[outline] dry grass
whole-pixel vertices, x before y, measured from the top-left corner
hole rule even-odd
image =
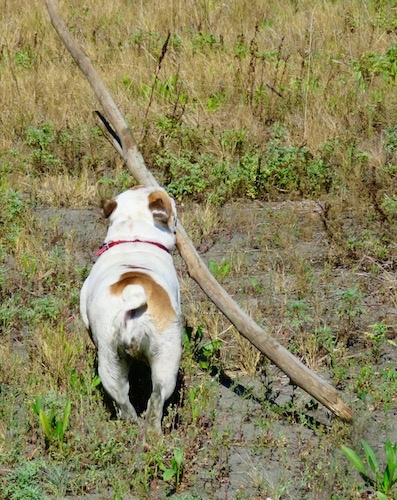
[[[105,82],[128,117],[139,138],[142,133],[142,118],[147,106],[140,90],[143,85],[150,85],[167,32],[172,31],[182,42],[171,47],[163,62],[159,77],[162,82],[174,75],[179,75],[192,103],[184,113],[185,123],[199,123],[202,128],[214,126],[219,129],[246,128],[258,140],[264,135],[263,123],[281,113],[292,143],[306,142],[312,151],[329,138],[349,133],[354,137],[365,114],[369,119],[376,92],[382,91],[382,78],[374,77],[372,93],[357,92],[350,64],[370,51],[382,54],[396,40],[393,32],[385,31],[384,25],[393,11],[385,5],[376,15],[374,6],[355,1],[340,3],[305,1],[301,6],[272,2],[264,7],[261,1],[250,2],[249,9],[241,1],[229,6],[220,3],[191,1],[160,8],[155,1],[128,7],[121,1],[99,6],[97,2],[87,2],[82,6],[61,4],[62,10],[75,34],[104,76]],[[3,58],[1,74],[3,121],[2,148],[12,148],[25,125],[49,120],[59,127],[69,124],[72,128],[91,121],[91,109],[96,106],[91,92],[50,26],[43,2],[34,1],[27,10],[8,1],[2,13],[2,36]],[[259,110],[259,116],[241,100],[242,94],[259,85],[268,85],[267,108]],[[226,91],[229,101],[213,114],[207,110],[206,101],[213,93]],[[174,104],[155,97],[149,115],[151,120],[158,114],[170,113]],[[249,45],[254,41],[258,52],[275,54],[263,60],[251,57]],[[396,97],[387,92],[386,109],[392,110]],[[238,58],[235,53],[239,40],[245,56]],[[204,49],[195,49],[194,40],[201,45]],[[354,109],[358,112],[351,116],[348,109]],[[122,87],[128,78],[128,90]],[[281,98],[270,87],[281,93]],[[372,23],[378,17],[378,25]]]
[[[83,208],[88,206],[97,195],[97,191],[87,171],[83,170],[78,176],[72,176],[69,174],[47,175],[38,177],[34,179],[32,185],[33,191],[33,195],[40,204],[56,208],[65,206],[71,208]]]

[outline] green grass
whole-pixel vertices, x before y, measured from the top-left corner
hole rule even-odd
[[[396,263],[397,164],[395,4],[381,1],[268,2],[239,0],[229,5],[212,1],[163,4],[151,1],[127,6],[122,1],[59,5],[70,28],[94,62],[131,127],[151,171],[177,200],[180,218],[217,279],[254,318],[307,365],[330,380],[356,414],[351,427],[333,419],[301,391],[286,385],[281,374],[237,333],[181,271],[182,298],[186,333],[179,394],[164,419],[164,437],[147,450],[142,449],[142,427],[112,420],[95,369],[95,351],[78,315],[80,287],[91,266],[92,246],[101,244],[102,234],[88,240],[82,229],[65,227],[65,212],[94,208],[101,200],[135,183],[97,127],[91,113],[99,104],[50,25],[44,1],[25,2],[8,2],[2,12],[0,176],[0,497],[15,499],[80,497],[88,492],[116,499],[131,495],[141,498],[211,498],[215,493],[232,498],[356,498],[375,491],[376,484],[365,482],[340,451],[342,445],[358,451],[364,438],[379,457],[378,470],[385,470],[381,452],[388,438],[393,442],[397,391],[395,369],[397,288]],[[47,219],[42,210],[53,211]]]

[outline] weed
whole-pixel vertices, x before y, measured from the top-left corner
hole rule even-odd
[[[212,380],[203,380],[196,382],[189,387],[186,395],[186,399],[188,403],[186,406],[188,410],[187,421],[193,425],[192,429],[196,428],[198,429],[202,425],[209,424],[206,415],[211,404],[212,392],[214,384]]]
[[[222,342],[219,338],[214,340],[210,340],[201,345],[197,353],[197,357],[200,367],[204,369],[209,370],[217,365],[216,361],[219,356],[219,352]]]
[[[61,165],[59,159],[55,157],[51,150],[51,147],[55,140],[56,136],[51,123],[44,123],[41,127],[31,126],[27,127],[25,134],[25,142],[32,150],[32,156],[33,166],[40,171]]]
[[[29,69],[33,67],[35,56],[34,52],[31,50],[21,49],[14,54],[14,61],[15,65],[19,68],[25,69]]]
[[[46,440],[47,445],[56,444],[61,452],[62,451],[64,442],[65,433],[67,429],[71,410],[71,401],[67,399],[61,419],[57,417],[57,409],[54,404],[48,414],[45,409],[42,396],[36,396],[36,398],[32,405],[33,412],[39,417],[40,424]]]
[[[250,278],[250,283],[253,289],[256,294],[260,295],[263,293],[264,289],[263,285],[255,278]]]
[[[289,318],[291,326],[299,331],[303,331],[305,326],[313,322],[313,319],[310,313],[310,308],[305,299],[292,300],[292,299],[287,302],[287,310],[285,314],[286,317]]]
[[[142,93],[148,98],[154,88],[156,92],[163,100],[176,104],[174,103],[185,104],[187,100],[187,95],[181,91],[181,84],[178,75],[173,75],[175,76],[171,76],[163,82],[157,81],[159,80],[154,80],[151,86],[144,85],[142,88]]]
[[[374,488],[378,499],[383,500],[387,500],[392,493],[394,486],[397,482],[397,445],[391,443],[390,439],[386,440],[384,448],[386,459],[386,465],[384,471],[382,472],[377,458],[375,452],[366,441],[362,438],[361,443],[364,450],[366,465],[360,456],[353,450],[346,446],[342,446],[342,451],[352,464],[360,473],[367,484]]]
[[[373,81],[377,76],[381,76],[386,83],[393,82],[395,81],[397,74],[397,44],[395,43],[388,47],[385,53],[381,54],[374,52],[368,52],[363,54],[360,59],[352,62],[353,67],[356,73],[356,78],[361,89],[365,90],[369,86],[373,83]]]
[[[191,44],[193,52],[207,52],[211,50],[217,49],[221,47],[221,41],[214,35],[210,33],[197,33],[192,36],[191,40]]]
[[[231,264],[229,260],[224,260],[219,264],[212,260],[209,260],[208,265],[209,268],[211,272],[217,280],[220,280],[226,278],[229,274],[231,270]]]
[[[47,470],[46,471],[46,478],[48,481],[47,488],[51,493],[53,497],[58,498],[64,498],[67,494],[68,489],[69,489],[72,477],[68,465],[63,464],[59,465],[55,465]]]
[[[343,325],[345,333],[353,328],[354,321],[365,312],[364,303],[364,296],[356,286],[341,290],[337,290],[336,295],[338,302],[336,312],[343,322]]]
[[[100,178],[98,182],[100,187],[103,188],[104,194],[111,189],[112,192],[116,191],[122,191],[127,189],[133,185],[134,181],[131,175],[128,170],[122,169],[117,174],[112,177],[104,176]]]
[[[44,463],[38,460],[27,462],[19,466],[7,477],[7,485],[3,491],[4,497],[13,500],[27,499],[34,500],[43,500],[47,498],[40,486],[40,475],[45,469]]]
[[[379,359],[380,349],[381,347],[387,339],[387,333],[390,327],[383,323],[376,323],[368,326],[373,330],[369,332],[365,332],[366,337],[371,341],[372,345],[372,351],[375,359]]]
[[[243,195],[252,198],[262,197],[266,194],[295,193],[317,196],[337,187],[337,180],[327,159],[322,157],[322,151],[316,157],[307,148],[286,144],[286,131],[283,127],[275,125],[272,130],[272,137],[262,154],[248,142],[246,129],[224,131],[218,139],[223,159],[219,159],[212,154],[196,154],[184,149],[177,155],[167,149],[156,157],[156,165],[163,170],[168,189],[172,195],[181,200],[185,195],[193,195],[197,199],[201,199],[202,193],[210,191],[213,202],[222,202],[236,195]],[[161,120],[161,127],[167,126],[167,136],[172,137],[175,133],[175,121]],[[214,94],[207,103],[211,110],[217,109],[221,102],[219,95]]]
[[[129,43],[140,51],[144,48],[144,49],[148,50],[154,54],[157,54],[164,42],[163,41],[160,33],[153,31],[147,31],[140,29],[135,31],[130,35],[129,39]]]
[[[175,157],[172,153],[167,152],[161,157],[157,157],[156,162],[159,167],[165,169],[167,178],[171,179],[167,186],[167,190],[171,195],[180,200],[184,194],[192,194],[196,196],[204,191],[208,185],[208,180],[204,174],[207,165],[211,163],[211,157],[207,156],[202,157],[197,163],[190,152],[183,151],[179,158]]]
[[[187,325],[184,330],[184,345],[190,354],[198,363],[200,367],[206,370],[211,370],[217,365],[217,361],[219,357],[219,352],[222,342],[220,339],[209,340],[203,343],[203,329],[201,325],[195,330]]]
[[[194,426],[197,422],[198,418],[200,414],[200,407],[198,403],[198,399],[199,393],[198,391],[191,387],[188,392],[188,399],[191,411],[191,419]]]
[[[207,98],[207,110],[213,113],[214,112],[227,102],[227,97],[225,91],[220,91],[222,92],[216,92]]]
[[[395,217],[397,214],[397,198],[396,194],[391,196],[386,196],[383,200],[381,205],[385,212],[389,217]]]
[[[292,192],[298,189],[300,180],[299,174],[301,169],[301,165],[306,163],[305,155],[306,151],[305,148],[299,148],[295,146],[282,145],[282,138],[285,134],[285,130],[281,129],[275,131],[275,137],[269,144],[262,158],[260,170],[260,180],[259,178],[260,187],[266,191],[278,190],[282,192]]]
[[[14,247],[17,238],[21,232],[21,222],[28,205],[23,199],[20,193],[11,188],[3,181],[0,186],[0,194],[2,199],[3,207],[0,216],[0,230],[1,242],[0,247],[3,253],[7,254],[10,249]]]
[[[176,491],[180,484],[182,477],[184,456],[182,450],[179,448],[175,448],[173,452],[173,456],[171,460],[171,467],[167,468],[162,461],[160,462],[159,467],[163,472],[163,480],[167,482],[174,480],[174,486]]]
[[[385,140],[384,147],[386,154],[386,163],[389,164],[393,161],[393,156],[397,151],[397,125],[392,126],[388,127],[384,130]]]
[[[62,306],[64,305],[63,302],[56,298],[57,297],[48,296],[44,297],[34,298],[31,302],[31,309],[26,312],[26,318],[38,322],[42,321],[46,319],[54,321],[57,320],[60,314]]]

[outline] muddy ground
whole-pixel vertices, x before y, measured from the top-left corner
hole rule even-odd
[[[284,374],[264,359],[258,362],[256,374],[252,377],[244,369],[236,335],[231,334],[227,323],[222,319],[215,325],[210,316],[216,314],[196,285],[188,278],[184,264],[176,252],[175,259],[181,280],[183,308],[187,318],[192,315],[192,301],[198,322],[203,321],[205,334],[210,338],[219,333],[226,347],[220,355],[223,375],[199,374],[214,380],[215,402],[213,425],[225,436],[223,448],[214,453],[210,440],[215,431],[203,429],[202,442],[199,452],[189,465],[191,481],[180,497],[225,499],[242,498],[345,498],[333,494],[342,490],[343,478],[336,479],[334,475],[347,475],[348,464],[335,444],[340,442],[338,435],[353,441],[363,437],[380,451],[387,436],[397,443],[397,410],[395,399],[387,411],[370,399],[362,402],[354,390],[353,371],[337,381],[343,400],[356,411],[353,425],[343,424],[322,406],[313,405],[311,399],[304,391],[292,387]],[[342,356],[358,359],[358,367],[369,347],[362,334],[368,325],[383,321],[391,326],[390,335],[396,335],[397,314],[393,302],[388,299],[396,293],[397,273],[394,265],[385,266],[375,275],[364,265],[343,265],[331,254],[336,252],[328,242],[321,219],[319,205],[313,202],[283,203],[236,202],[222,207],[216,221],[206,233],[194,232],[194,242],[204,260],[220,263],[229,259],[233,270],[221,280],[226,289],[255,319],[288,348],[294,349],[295,338],[286,313],[287,300],[307,298],[317,304],[311,316],[319,315],[335,331],[343,318],[337,317],[335,291],[358,285],[364,292],[363,312],[354,319]],[[106,227],[99,210],[43,210],[38,211],[37,216],[42,222],[59,216],[58,232],[73,235],[76,266],[90,265],[94,253],[104,238]],[[327,361],[327,353],[319,352],[307,357],[298,352],[303,361],[312,363],[311,368],[333,384],[334,372]],[[374,367],[379,370],[397,361],[396,350],[391,344],[384,344]],[[189,219],[186,210],[196,211],[195,207],[181,207],[181,218]],[[153,498],[164,498],[164,491],[153,491]],[[355,498],[369,498],[365,490]],[[107,498],[93,493],[86,498]],[[361,479],[351,474],[359,484]],[[219,331],[210,331],[212,325]]]

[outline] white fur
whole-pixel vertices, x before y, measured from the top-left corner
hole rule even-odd
[[[159,188],[150,187],[128,190],[115,197],[117,205],[109,215],[109,227],[105,242],[124,240],[142,240],[138,242],[120,243],[110,248],[99,256],[81,290],[80,309],[84,323],[91,332],[93,340],[98,350],[98,370],[103,386],[113,400],[120,418],[138,418],[129,398],[129,382],[128,378],[131,356],[145,357],[151,369],[153,391],[148,404],[146,420],[146,432],[161,432],[161,422],[164,403],[174,392],[181,353],[181,320],[179,286],[171,254],[153,243],[158,243],[171,251],[175,244],[176,209],[173,200],[168,197],[170,210],[166,211],[160,206],[149,208],[148,199],[161,193],[164,199],[165,191]],[[136,275],[141,282],[123,285],[122,277]],[[153,293],[147,294],[146,283],[154,284]],[[158,314],[158,305],[165,303],[165,310]],[[114,286],[118,283],[122,283],[116,293]]]

